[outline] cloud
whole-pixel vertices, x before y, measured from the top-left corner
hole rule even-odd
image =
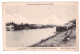
[[[19,14],[16,14],[16,13],[12,15],[7,14],[9,15],[6,15],[7,19],[6,17],[6,22],[14,22],[18,24],[30,22],[25,18],[27,17],[24,17]]]
[[[50,16],[45,18],[41,20],[36,20],[38,21],[31,20],[28,18],[24,17],[19,14],[16,14],[16,13],[12,15],[7,14],[9,15],[6,15],[7,19],[6,17],[6,22],[14,22],[18,24],[25,23],[38,24],[42,24],[46,25],[47,24],[60,25],[64,25],[66,23],[63,21],[55,15],[50,15]]]
[[[63,21],[55,15],[52,15],[43,20],[42,21],[41,23],[45,24],[49,24],[58,25],[64,25],[66,23]]]

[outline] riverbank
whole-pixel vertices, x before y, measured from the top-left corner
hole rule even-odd
[[[42,40],[39,42],[30,46],[31,47],[64,47],[75,46],[76,44],[76,28],[74,26],[74,28],[67,30],[69,31],[60,32],[56,32],[56,34],[51,36],[52,37],[45,38],[47,39]]]

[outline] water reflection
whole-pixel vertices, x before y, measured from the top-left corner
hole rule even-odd
[[[34,44],[39,41],[43,39],[47,38],[52,35],[54,35],[55,30],[56,32],[55,28],[48,28],[44,29],[34,29],[28,30],[14,31],[9,31],[6,33],[7,35],[6,39],[7,37],[6,42],[7,40],[7,46],[12,47],[23,47],[28,46]]]

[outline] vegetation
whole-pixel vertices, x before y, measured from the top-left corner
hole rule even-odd
[[[27,24],[20,23],[22,24],[18,24],[11,22],[10,23],[6,23],[6,27],[7,26],[13,25],[14,29],[14,30],[18,30],[31,29],[38,29],[49,28],[53,28],[55,26],[53,25],[45,25],[35,24],[31,24],[25,23]]]

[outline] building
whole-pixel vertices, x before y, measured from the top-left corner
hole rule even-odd
[[[10,24],[6,26],[6,30],[9,31],[13,31],[14,29],[14,25],[13,25]]]

